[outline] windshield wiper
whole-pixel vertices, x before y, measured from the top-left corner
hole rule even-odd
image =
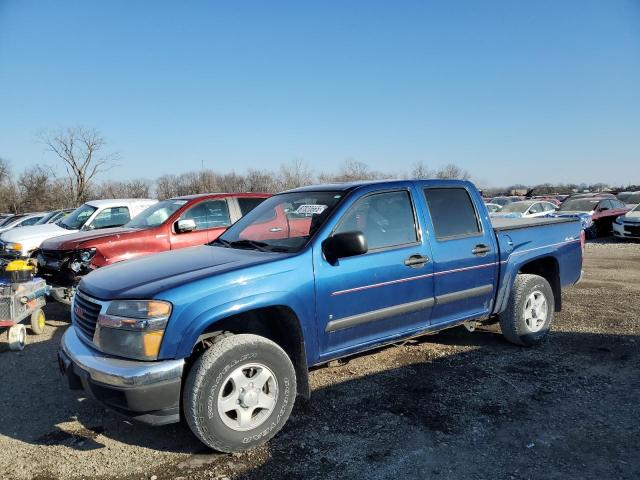
[[[208,244],[211,245],[220,245],[224,247],[230,247],[231,243],[231,242],[228,241],[220,238],[219,237],[213,241]]]
[[[252,247],[257,250],[262,251],[270,251],[269,244],[264,242],[249,240],[243,239],[245,240],[240,240],[229,242],[229,246],[233,248],[241,248]]]

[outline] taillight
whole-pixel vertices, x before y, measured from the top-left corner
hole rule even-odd
[[[586,237],[585,232],[584,230],[581,230],[580,235],[580,239],[582,254],[584,257],[585,245],[585,241]]]

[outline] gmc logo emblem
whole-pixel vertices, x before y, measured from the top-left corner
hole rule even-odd
[[[76,304],[75,306],[74,304],[74,312],[76,315],[78,317],[82,319],[86,319],[85,316],[83,309]]]

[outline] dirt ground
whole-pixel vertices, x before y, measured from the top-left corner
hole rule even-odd
[[[524,349],[507,344],[494,329],[469,333],[462,327],[381,349],[313,370],[311,377],[313,392],[310,402],[298,402],[285,429],[268,445],[243,455],[214,454],[203,448],[184,425],[152,428],[128,423],[97,404],[70,391],[58,373],[55,353],[63,331],[68,327],[68,313],[57,305],[48,305],[49,322],[44,336],[32,337],[23,353],[8,352],[5,335],[0,342],[0,479],[126,478],[135,479],[237,478],[242,479],[285,478],[368,478],[565,479],[569,478],[628,479],[640,477],[640,244],[618,244],[606,242],[587,244],[584,282],[565,292],[563,312],[559,313],[548,341],[538,348]]]

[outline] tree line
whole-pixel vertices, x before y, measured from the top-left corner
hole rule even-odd
[[[177,174],[166,174],[154,179],[143,178],[121,181],[98,179],[101,175],[118,166],[119,154],[108,152],[106,140],[98,131],[81,127],[75,127],[51,133],[42,133],[37,138],[63,168],[64,173],[60,174],[52,166],[39,165],[29,166],[17,174],[8,162],[0,157],[0,212],[18,213],[76,207],[88,200],[110,198],[153,198],[164,199],[178,196],[214,192],[261,192],[272,193],[311,184],[399,178],[424,179],[430,178],[449,179],[471,179],[470,172],[453,164],[432,168],[421,162],[415,163],[409,171],[377,171],[362,161],[348,159],[334,172],[317,172],[300,159],[281,164],[277,170],[250,168],[243,173],[234,172],[222,173],[209,168]],[[517,184],[506,188],[484,188],[484,196],[493,196],[519,190],[531,190],[535,195],[571,193],[580,190],[602,191],[604,184],[588,185],[547,183],[533,187]],[[640,190],[640,186],[620,186],[614,190]]]
[[[88,200],[110,198],[153,198],[164,199],[178,196],[214,192],[261,192],[272,193],[311,184],[399,178],[447,178],[470,179],[469,172],[453,164],[431,169],[421,162],[415,164],[409,172],[392,171],[384,172],[373,169],[365,163],[354,159],[346,159],[339,169],[333,172],[316,172],[300,159],[281,164],[277,170],[250,168],[243,173],[234,172],[223,173],[210,169],[204,169],[177,174],[166,174],[154,179],[141,178],[123,181],[99,180],[99,176],[118,165],[119,155],[107,151],[107,143],[100,133],[94,130],[77,127],[51,133],[40,134],[38,139],[64,168],[64,174],[58,174],[52,166],[36,165],[28,167],[19,173],[14,172],[9,162],[0,158],[0,212],[30,212],[75,207]]]

